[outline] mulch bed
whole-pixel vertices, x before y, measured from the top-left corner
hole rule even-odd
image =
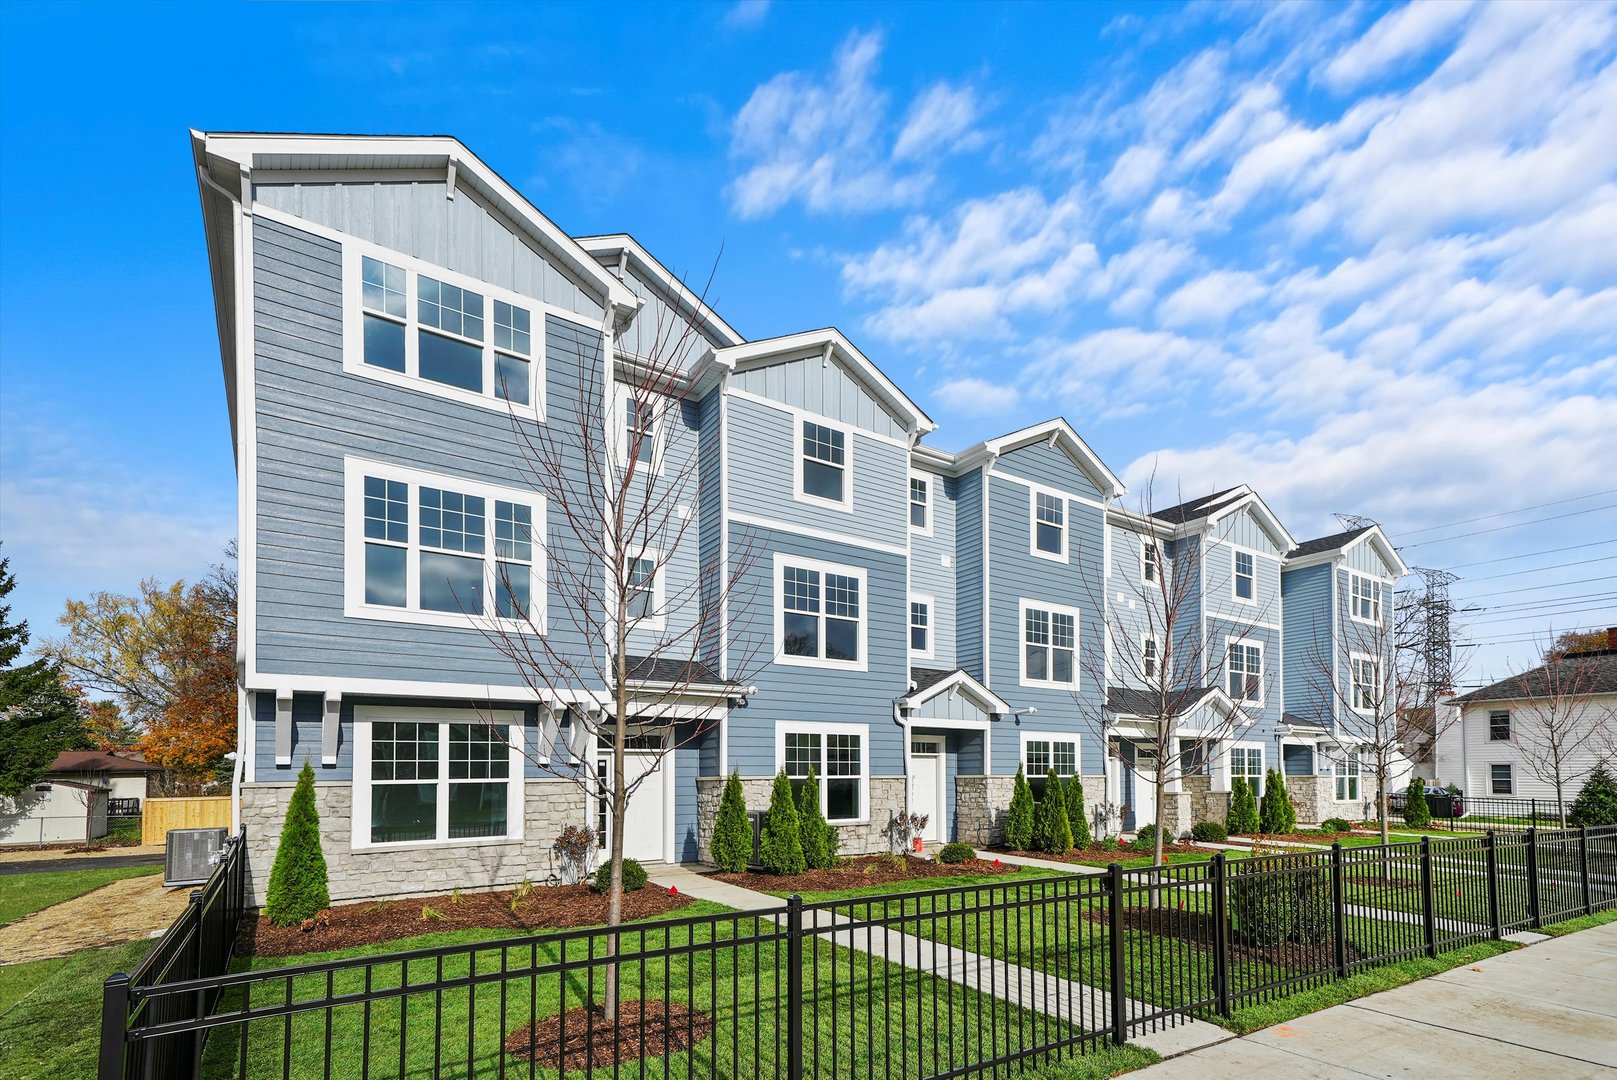
[[[1217,925],[1209,913],[1171,908],[1128,907],[1124,910],[1123,921],[1126,928],[1183,941],[1206,952],[1212,952]],[[1316,945],[1293,942],[1264,946],[1243,943],[1232,932],[1229,942],[1230,956],[1302,970],[1312,970],[1335,962],[1333,945],[1328,942]],[[1087,917],[1094,923],[1107,924],[1109,916],[1106,910],[1092,910]],[[1351,964],[1363,955],[1350,941],[1346,946],[1347,958]]]
[[[580,1006],[514,1030],[505,1040],[505,1051],[521,1060],[531,1059],[540,1066],[582,1073],[648,1057],[662,1057],[685,1050],[707,1038],[713,1032],[714,1022],[706,1015],[676,1003],[637,1000],[620,1002],[616,1021],[609,1020],[601,1006]]]
[[[1006,854],[1029,858],[1086,865],[1129,861],[1150,857],[1151,851],[1138,851],[1128,846],[1110,850],[1093,846],[1083,849],[1075,849],[1065,855],[1054,855],[1042,852],[1026,851],[1011,851]],[[1163,846],[1164,854],[1187,854],[1206,855],[1211,854],[1211,849],[1188,844],[1168,843]]]
[[[811,870],[795,875],[776,875],[765,872],[717,873],[711,876],[716,880],[760,891],[798,893],[840,890],[917,879],[966,875],[1014,874],[1021,868],[1006,863],[996,867],[992,861],[975,858],[952,864],[912,857],[894,858],[877,855],[847,858],[831,869]]]
[[[535,931],[597,925],[607,922],[607,894],[594,891],[589,884],[535,887],[512,909],[513,891],[417,897],[405,900],[339,905],[311,921],[311,928],[273,926],[263,915],[245,920],[238,948],[247,955],[279,957],[368,945],[428,933],[470,929],[507,929],[515,931]],[[651,886],[624,895],[623,918],[627,920],[666,915],[692,903],[691,898]]]

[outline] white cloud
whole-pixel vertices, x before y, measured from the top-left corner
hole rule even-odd
[[[941,81],[931,87],[911,104],[906,121],[894,145],[892,156],[895,161],[913,160],[929,154],[968,149],[982,144],[982,135],[972,129],[979,115],[980,105],[972,87],[955,87]]]
[[[1351,89],[1397,65],[1401,61],[1419,55],[1449,36],[1471,14],[1470,0],[1444,0],[1440,2],[1410,3],[1384,16],[1362,37],[1346,48],[1329,63],[1324,72],[1325,83],[1338,91]]]
[[[725,13],[720,23],[726,30],[739,31],[752,30],[762,25],[767,18],[771,5],[770,0],[737,0]]]
[[[1138,145],[1129,148],[1119,156],[1100,187],[1113,202],[1133,201],[1149,191],[1156,181],[1166,161],[1167,154],[1160,146]]]
[[[1020,394],[1015,386],[994,383],[975,377],[960,377],[942,383],[934,391],[936,397],[946,407],[962,415],[981,416],[1000,415],[1020,404]]]
[[[1257,275],[1242,271],[1221,270],[1211,272],[1181,286],[1162,301],[1157,310],[1158,320],[1169,327],[1181,327],[1194,324],[1220,326],[1236,311],[1263,296],[1268,288]]]

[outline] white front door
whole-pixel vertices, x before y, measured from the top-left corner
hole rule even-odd
[[[910,812],[928,815],[928,823],[921,835],[927,843],[942,842],[947,836],[946,790],[944,768],[943,739],[912,739],[909,779]]]
[[[1132,780],[1132,799],[1134,826],[1135,830],[1155,822],[1157,773],[1155,755],[1145,752],[1136,744]]]
[[[625,753],[625,776],[627,784],[634,785],[637,778],[644,777],[637,787],[633,787],[626,815],[624,834],[624,855],[642,862],[663,860],[666,817],[664,801],[665,771],[658,767],[656,755],[631,752]],[[604,862],[610,847],[610,802],[602,798],[598,816]],[[601,758],[598,763],[601,777],[611,777],[610,758]]]

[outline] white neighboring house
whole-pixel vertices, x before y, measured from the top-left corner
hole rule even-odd
[[[1438,734],[1433,770],[1437,784],[1458,784],[1470,799],[1487,798],[1555,799],[1555,786],[1543,762],[1549,755],[1545,716],[1557,716],[1564,733],[1557,741],[1566,749],[1562,770],[1565,799],[1569,805],[1588,774],[1600,761],[1610,766],[1617,754],[1617,628],[1610,628],[1604,648],[1576,652],[1453,699],[1460,718]],[[1561,686],[1560,694],[1548,688]]]
[[[137,812],[146,799],[149,780],[163,771],[160,767],[109,752],[91,751],[63,751],[37,783],[14,800],[0,799],[0,847],[19,845],[31,846],[89,841],[107,835],[111,800],[132,801]]]

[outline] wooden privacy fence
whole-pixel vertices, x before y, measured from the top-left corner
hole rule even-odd
[[[227,796],[212,797],[152,798],[145,800],[142,821],[142,844],[147,845],[161,845],[165,843],[167,831],[174,829],[209,828],[213,827],[229,829],[231,825],[231,798]]]

